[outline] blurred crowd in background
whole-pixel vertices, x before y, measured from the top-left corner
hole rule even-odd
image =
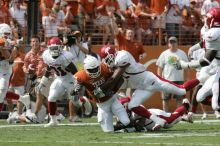
[[[57,36],[62,37],[76,31],[80,31],[85,41],[89,40],[90,43],[95,45],[114,44],[114,38],[112,37],[112,29],[110,26],[109,12],[113,12],[118,26],[123,30],[128,29],[134,30],[135,34],[135,39],[144,45],[165,45],[167,42],[167,37],[174,36],[178,38],[180,45],[189,45],[193,44],[199,40],[200,29],[203,25],[203,17],[210,7],[219,7],[219,0],[39,0],[39,15],[38,34],[41,38],[41,42],[45,42],[52,37]],[[25,38],[27,31],[27,12],[28,0],[0,0],[0,23],[8,23],[13,29],[13,36],[17,38]]]

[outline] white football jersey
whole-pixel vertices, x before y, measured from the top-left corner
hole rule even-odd
[[[56,75],[59,76],[72,75],[71,73],[66,71],[66,67],[73,61],[73,57],[71,53],[67,51],[63,50],[59,57],[55,59],[50,55],[49,50],[45,50],[47,51],[44,51],[43,56],[42,54],[43,60],[44,62],[55,71]]]
[[[145,78],[143,74],[146,70],[145,66],[141,64],[136,62],[132,55],[128,52],[123,50],[119,51],[118,52],[115,59],[115,64],[117,67],[121,67],[126,65],[129,64],[131,64],[127,67],[126,68],[124,74],[123,72],[123,77],[126,79],[128,79],[128,86],[135,89],[138,88],[143,88],[142,84],[144,79]]]
[[[130,64],[126,69],[124,74],[125,76],[130,74],[134,74],[145,71],[147,69],[144,67],[145,66],[141,64],[136,62],[134,58],[129,52],[122,50],[120,52],[119,50],[115,59],[115,65],[119,67],[122,66],[126,66],[124,65]]]
[[[218,65],[219,67],[220,63],[220,28],[212,28],[210,29],[206,32],[204,37],[205,41],[205,48],[208,50],[216,50],[217,52],[217,53],[214,60],[216,60],[216,62]]]

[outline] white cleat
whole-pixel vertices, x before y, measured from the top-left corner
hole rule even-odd
[[[6,121],[7,121],[8,124],[12,124],[17,122],[18,118],[18,113],[16,112],[12,112],[14,113],[9,114],[9,116]]]
[[[153,114],[150,116],[151,121],[152,120],[156,123],[154,127],[153,126],[152,130],[154,129],[157,130],[155,129],[159,129],[163,127],[164,127],[164,126],[166,122],[165,120]],[[160,124],[160,128],[159,126]]]
[[[75,117],[70,117],[69,120],[69,122],[82,122],[82,120],[77,116],[73,116]]]
[[[207,113],[203,113],[203,116],[200,118],[203,120],[208,119],[208,114]]]
[[[152,131],[161,131],[159,130],[163,127],[162,126],[158,124],[154,124],[156,125],[152,128]]]
[[[184,98],[182,102],[182,104],[187,104],[188,106],[187,112],[191,107],[190,101],[186,98]]]
[[[190,111],[187,115],[183,115],[182,117],[182,121],[187,121],[185,122],[193,123],[193,115],[195,115],[191,112]]]
[[[50,123],[44,125],[45,129],[47,127],[54,127],[58,126],[58,122],[56,121],[57,122],[53,121],[48,122]]]
[[[59,115],[56,116],[58,122],[61,122],[65,120],[65,118],[60,112]]]
[[[220,119],[220,112],[219,111],[215,111],[216,119]]]

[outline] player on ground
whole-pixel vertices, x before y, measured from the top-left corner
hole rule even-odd
[[[128,79],[128,84],[131,88],[136,89],[128,105],[128,109],[139,115],[144,117],[149,118],[155,122],[156,123],[156,127],[154,128],[160,129],[158,128],[163,127],[166,122],[166,121],[152,114],[146,109],[141,106],[140,105],[145,101],[156,91],[162,91],[178,95],[185,95],[187,90],[191,89],[199,83],[198,79],[188,81],[182,85],[176,85],[152,73],[153,72],[146,71],[146,68],[141,64],[136,62],[135,60],[129,52],[123,50],[121,51],[116,52],[115,48],[114,48],[110,46],[105,46],[101,49],[100,54],[100,56],[103,60],[110,68],[114,68],[115,67],[117,68],[114,72],[113,76],[101,87],[103,91],[113,88],[109,85],[111,85],[116,82],[117,82],[118,78],[122,76],[127,79]]]
[[[151,114],[154,114],[163,119],[167,122],[166,123],[163,128],[167,129],[172,127],[180,121],[182,120],[182,117],[183,115],[188,113],[190,106],[188,99],[184,99],[181,106],[176,109],[173,113],[169,113],[159,109],[148,109]],[[144,117],[139,116],[131,112],[129,117],[133,122],[133,124],[128,127],[124,129],[124,131],[131,132],[151,131],[153,127],[154,127],[156,123],[153,121]],[[128,104],[131,99],[129,98],[131,97],[126,97],[121,99],[120,100],[121,104],[125,106],[126,109],[126,104]],[[116,127],[115,125],[115,130],[119,130],[124,127],[121,127],[121,122],[117,122]],[[186,121],[189,122],[193,122],[191,121]]]
[[[85,86],[89,94],[97,104],[98,108],[98,112],[97,117],[103,131],[106,132],[112,132],[114,131],[113,122],[113,115],[116,115],[124,126],[129,125],[130,121],[127,114],[125,109],[124,108],[120,103],[117,98],[115,93],[116,93],[118,89],[116,86],[119,86],[116,84],[114,85],[114,89],[110,90],[109,91],[104,93],[100,88],[101,85],[105,83],[112,74],[112,73],[109,69],[105,64],[99,62],[95,57],[89,55],[85,58],[84,63],[84,70],[78,71],[74,76],[76,80],[76,93],[80,94],[79,93],[79,91],[82,86]],[[83,95],[78,95],[81,96]]]

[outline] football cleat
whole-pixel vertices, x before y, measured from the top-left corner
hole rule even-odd
[[[203,120],[208,119],[208,117],[207,113],[203,113],[203,116],[200,118]]]
[[[69,122],[82,122],[82,120],[77,116],[73,116],[75,117],[70,117],[69,120]]]
[[[6,121],[7,121],[8,125],[9,124],[17,123],[18,119],[18,113],[16,112],[12,112],[14,113],[10,113],[9,116]]]
[[[182,121],[189,122],[189,123],[193,123],[193,115],[195,115],[191,112],[190,112],[187,114],[182,116]]]
[[[52,119],[49,123],[44,125],[45,129],[47,127],[53,127],[58,126],[58,122],[56,121],[52,121]]]
[[[184,100],[183,98],[182,104],[184,104],[188,105],[186,111],[188,112],[191,107],[191,105],[188,99],[186,97]]]
[[[216,119],[220,119],[220,112],[219,111],[215,111]]]
[[[156,127],[160,128],[157,126],[156,125],[160,125],[161,127],[164,127],[165,123],[167,122],[163,119],[153,114],[150,117],[151,120],[153,120],[157,124],[154,126],[156,130]],[[156,126],[156,127],[155,126]]]
[[[163,127],[162,126],[158,124],[154,124],[156,125],[152,128],[152,131],[161,131],[159,130]]]
[[[61,121],[65,120],[65,118],[60,112],[59,115],[56,116],[58,122],[63,122]]]

